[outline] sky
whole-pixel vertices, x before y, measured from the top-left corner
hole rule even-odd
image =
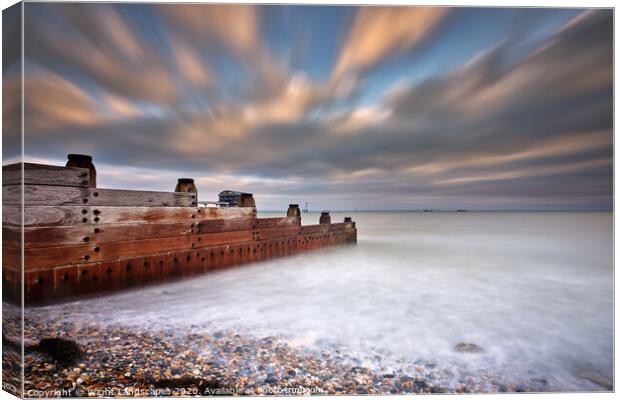
[[[289,203],[309,204],[310,209],[367,210],[469,209],[474,210],[611,210],[613,202],[613,10],[542,8],[489,8],[164,4],[84,4],[24,3],[24,161],[64,165],[68,153],[93,154],[100,187],[172,191],[179,177],[196,178],[200,201],[214,200],[223,189],[253,192],[259,209],[284,211]],[[19,33],[18,11],[10,10],[3,14],[5,44],[3,72],[4,113],[3,164],[19,160],[19,117],[20,70]]]

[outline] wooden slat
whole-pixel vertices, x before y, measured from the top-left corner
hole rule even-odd
[[[95,242],[86,247],[81,245],[71,246],[60,246],[40,248],[25,248],[25,269],[30,270],[39,268],[72,264],[76,264],[138,256],[143,256],[171,251],[196,249],[208,246],[223,245],[248,242],[252,240],[252,231],[240,231],[238,232],[228,232],[190,236],[183,236],[167,238],[100,243]],[[5,254],[5,261],[10,265],[19,265],[18,252],[6,245],[5,246],[9,250]]]
[[[317,225],[310,225],[302,226],[302,228],[301,232],[304,234],[311,234],[324,232],[328,230],[329,230],[329,224],[319,224]]]
[[[332,231],[344,230],[347,229],[347,223],[332,223],[330,226],[329,230]]]
[[[252,219],[256,209],[248,208],[207,208],[185,207],[127,207],[53,206],[25,206],[24,211],[24,226],[28,227],[41,226],[74,225],[95,223],[100,224],[128,224],[158,222],[199,222],[209,220]],[[21,221],[20,207],[16,206],[3,206],[3,225],[21,226]]]
[[[29,185],[45,185],[58,186],[89,187],[89,170],[84,168],[64,167],[31,163],[23,163],[24,169],[24,184]],[[3,180],[2,185],[20,185],[22,181],[21,163],[4,166],[2,167]]]
[[[289,237],[292,238],[296,237],[299,232],[299,226],[295,226],[291,227],[274,228],[264,229],[258,230],[258,240],[264,240],[278,238],[285,238]]]
[[[6,243],[3,243],[2,248],[2,266],[3,268],[7,267],[20,270],[21,268],[21,252],[20,247],[16,246],[10,246]]]
[[[103,225],[95,227],[91,225],[71,226],[31,227],[24,228],[24,241],[25,247],[46,247],[68,245],[78,245],[89,246],[94,242],[104,242],[134,240],[188,235],[194,232],[194,227],[189,223],[159,223],[136,225],[131,224],[115,225]],[[3,226],[3,241],[12,245],[19,243],[20,237],[20,227]]]
[[[255,209],[251,208],[238,208],[174,207],[97,207],[92,209],[93,212],[98,211],[99,223],[135,223],[173,221],[183,221],[192,220],[196,222],[203,220],[251,218],[255,215]]]
[[[21,226],[22,216],[22,208],[19,206],[10,206],[2,205],[2,221],[3,225],[8,225]]]
[[[169,237],[185,235],[240,231],[249,231],[253,229],[255,220],[251,218],[245,219],[227,219],[205,220],[197,222],[193,219],[188,219],[184,222],[157,222],[138,224],[84,224],[69,226],[58,226],[24,227],[24,242],[26,247],[46,247],[68,245],[82,245],[87,246],[94,242],[107,242]],[[19,245],[21,238],[21,227],[5,225],[3,229],[3,241],[13,246]]]
[[[191,206],[196,204],[196,195],[192,193],[161,192],[108,189],[34,185],[25,185],[24,190],[24,197],[25,205],[56,206],[68,205],[115,206]],[[21,186],[3,186],[3,204],[12,205],[19,205],[21,198]]]
[[[211,219],[199,220],[194,227],[194,233],[200,234],[203,233],[210,233],[245,230],[252,230],[255,226],[256,219],[249,217],[251,218],[220,219]]]
[[[285,217],[279,218],[256,218],[256,228],[258,229],[295,226],[299,228],[298,219],[293,217]]]

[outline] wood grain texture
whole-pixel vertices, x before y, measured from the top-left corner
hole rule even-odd
[[[31,163],[23,163],[24,169],[24,178],[23,183],[26,185],[45,185],[58,186],[89,187],[89,170],[84,168],[64,167]],[[22,170],[21,172],[22,163],[18,163],[5,166],[2,167],[3,185],[21,185],[22,181]]]
[[[252,241],[252,231],[238,231],[209,234],[152,239],[137,240],[117,242],[93,242],[88,246],[78,245],[37,248],[33,247],[24,249],[25,265],[25,270],[72,264],[83,264],[98,261],[119,259],[137,256],[154,254],[171,251],[186,250],[216,245],[224,245]],[[18,262],[18,252],[9,250],[5,259],[11,266]],[[7,244],[2,247],[12,249]]]
[[[24,247],[47,247],[67,245],[79,245],[88,246],[95,242],[107,242],[148,239],[189,235],[195,232],[194,228],[190,222],[185,223],[157,223],[136,225],[132,224],[110,224],[94,226],[93,225],[67,226],[29,227],[24,228]],[[3,226],[3,240],[12,245],[19,244],[21,228],[12,226]]]
[[[41,226],[74,225],[91,223],[91,216],[90,207],[83,207],[67,206],[63,207],[47,206],[36,206],[32,207],[24,207],[24,227]],[[3,219],[2,221],[4,226],[21,226],[21,210],[19,206],[3,205]]]
[[[257,230],[255,238],[260,241],[260,240],[264,240],[278,238],[292,238],[296,237],[300,230],[298,226],[289,227],[271,228]]]
[[[246,220],[250,227],[255,210],[246,208],[224,208],[220,209],[210,208],[182,207],[145,207],[99,206],[25,206],[24,211],[24,227],[47,226],[92,224],[127,224],[161,222],[198,222],[220,220],[220,224],[228,220],[231,224],[235,220]],[[21,226],[20,206],[3,205],[3,225]]]
[[[223,219],[205,220],[197,222],[188,218],[186,222],[157,222],[138,224],[84,224],[69,226],[27,226],[23,229],[24,233],[24,243],[26,247],[45,247],[69,245],[80,245],[87,246],[94,242],[98,243],[120,241],[134,240],[215,233],[238,231],[251,231],[256,226],[255,219]],[[12,246],[18,246],[21,240],[21,230],[20,226],[3,225],[3,241]],[[296,225],[281,225],[275,222],[266,226],[275,226],[279,228],[266,228],[255,232],[266,232],[286,228],[282,232],[290,232],[297,233],[300,227]]]
[[[94,206],[137,206],[141,207],[164,206],[190,207],[196,204],[196,195],[191,193],[160,192],[108,189],[36,185],[24,185],[24,205],[29,206],[56,206],[75,205]],[[20,205],[21,195],[21,185],[3,186],[3,205]]]
[[[310,225],[302,226],[301,233],[304,234],[312,234],[324,232],[328,231],[330,226],[329,224],[321,224],[317,225]]]
[[[255,223],[256,229],[270,228],[283,227],[289,227],[294,226],[299,227],[299,219],[295,217],[272,217],[270,218],[257,218]]]
[[[255,209],[251,208],[222,208],[190,207],[97,207],[92,209],[93,212],[98,212],[99,219],[98,223],[145,223],[157,221],[159,222],[186,221],[191,220],[195,222],[206,220],[212,220],[253,219],[256,213]]]

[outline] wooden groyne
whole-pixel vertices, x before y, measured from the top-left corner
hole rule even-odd
[[[21,296],[21,254],[23,248],[24,294],[26,305],[65,299],[74,296],[106,292],[189,276],[235,265],[285,256],[329,246],[356,242],[357,229],[350,217],[341,223],[332,223],[328,214],[322,215],[320,225],[301,226],[301,214],[297,205],[290,205],[285,218],[256,218],[256,207],[204,207],[198,204],[197,192],[162,192],[97,188],[91,174],[95,168],[66,167],[27,163],[23,163],[23,209],[22,204],[22,163],[3,167],[3,299],[19,303]]]

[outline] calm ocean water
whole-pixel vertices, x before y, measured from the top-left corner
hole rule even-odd
[[[492,374],[507,380],[543,379],[558,390],[588,390],[601,388],[580,377],[586,372],[613,377],[613,216],[609,213],[360,213],[332,214],[332,221],[341,221],[345,215],[353,217],[358,226],[358,244],[220,271],[193,279],[100,298],[47,307],[51,315],[63,315],[68,319],[91,319],[108,323],[172,329],[183,335],[192,324],[194,330],[234,329],[255,336],[275,335],[302,349],[319,352],[339,345],[360,363],[371,367],[404,368],[419,359],[451,369],[455,383],[465,375]],[[458,342],[474,343],[484,349],[478,354],[460,354],[453,349]],[[304,224],[318,223],[318,214],[304,214]]]

